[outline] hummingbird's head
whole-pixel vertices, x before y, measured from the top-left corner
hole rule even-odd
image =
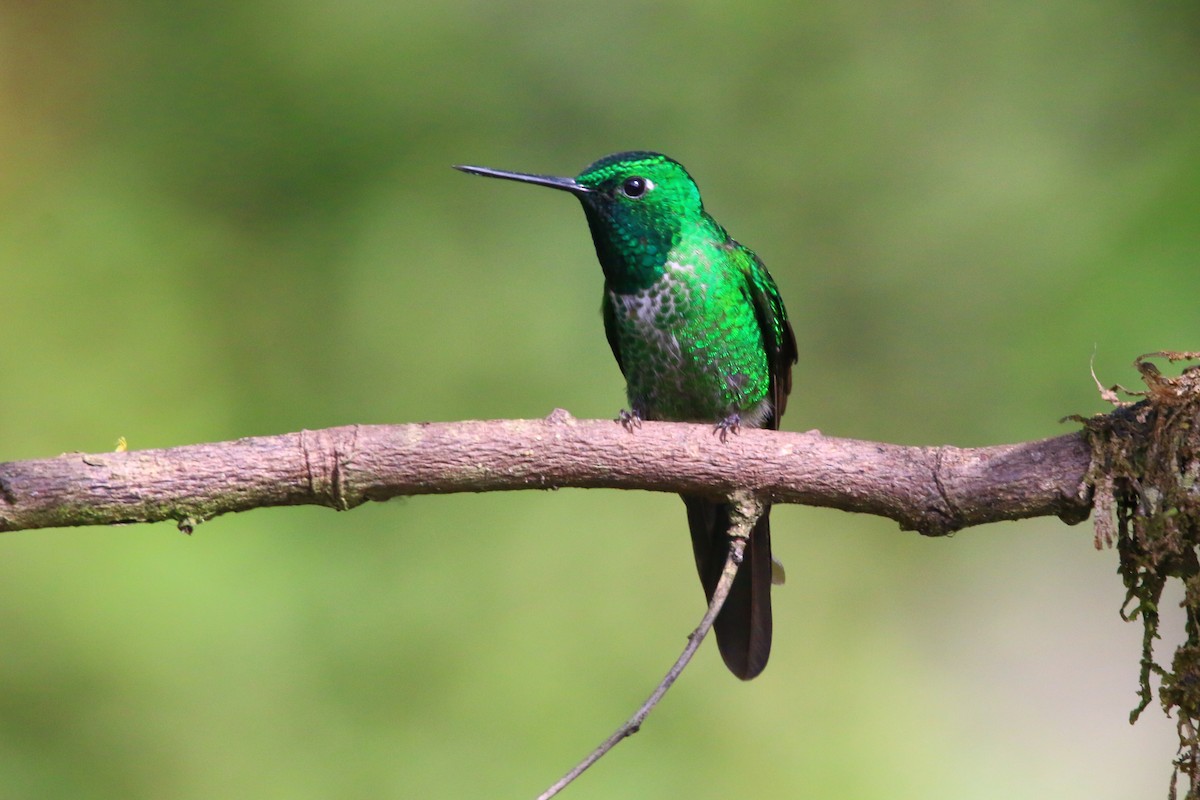
[[[660,153],[638,151],[613,154],[596,161],[575,178],[575,184],[585,191],[578,193],[586,214],[600,262],[611,287],[620,292],[637,290],[651,285],[662,273],[669,254],[687,226],[696,224],[705,216],[698,187],[681,164]]]
[[[573,180],[582,191],[580,195],[586,205],[592,205],[607,216],[640,220],[645,224],[660,225],[673,219],[681,220],[699,215],[703,210],[699,192],[692,178],[678,162],[660,153],[637,151],[612,154],[593,163]]]
[[[663,154],[645,151],[631,151],[609,155],[593,163],[575,178],[568,178],[503,171],[462,165],[456,168],[469,173],[535,184],[567,191],[577,196],[583,205],[600,262],[610,287],[619,292],[630,292],[651,286],[663,273],[668,256],[687,226],[699,223],[705,216],[698,188],[683,166]]]

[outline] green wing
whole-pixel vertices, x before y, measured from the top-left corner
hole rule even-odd
[[[731,244],[738,250],[745,280],[745,290],[754,308],[766,351],[770,378],[770,391],[774,410],[769,427],[777,429],[792,387],[791,369],[798,359],[795,337],[777,286],[763,263],[753,251],[731,240]]]

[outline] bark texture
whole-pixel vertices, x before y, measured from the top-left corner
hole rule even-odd
[[[577,487],[635,489],[726,497],[743,490],[772,503],[797,503],[879,515],[926,535],[942,535],[981,523],[1050,515],[1075,523],[1088,517],[1091,491],[1086,482],[1092,455],[1084,434],[1078,432],[1039,441],[979,448],[912,447],[823,436],[818,432],[794,433],[746,429],[722,444],[709,426],[648,422],[631,432],[609,420],[578,420],[558,409],[545,419],[350,426],[163,449],[91,454],[69,453],[50,459],[0,463],[0,531],[177,520],[182,528],[221,514],[271,506],[314,504],[341,510],[402,495]]]

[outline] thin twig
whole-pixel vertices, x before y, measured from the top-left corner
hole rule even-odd
[[[742,560],[748,536],[762,511],[762,504],[748,496],[737,496],[735,501],[729,553],[721,576],[705,614],[698,626],[688,637],[688,642],[681,654],[659,684],[637,711],[610,736],[586,757],[539,796],[536,800],[550,800],[619,743],[639,730],[643,722],[686,668],[709,631],[725,602]]]

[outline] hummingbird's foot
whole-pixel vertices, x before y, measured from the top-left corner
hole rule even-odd
[[[713,431],[714,435],[718,435],[722,443],[726,442],[727,438],[730,433],[736,434],[740,433],[740,427],[741,421],[740,414],[735,413],[728,416],[716,424]]]
[[[642,423],[642,418],[640,414],[637,410],[629,411],[621,408],[618,417],[615,421],[619,422],[629,433],[633,433],[635,428],[640,428]]]

